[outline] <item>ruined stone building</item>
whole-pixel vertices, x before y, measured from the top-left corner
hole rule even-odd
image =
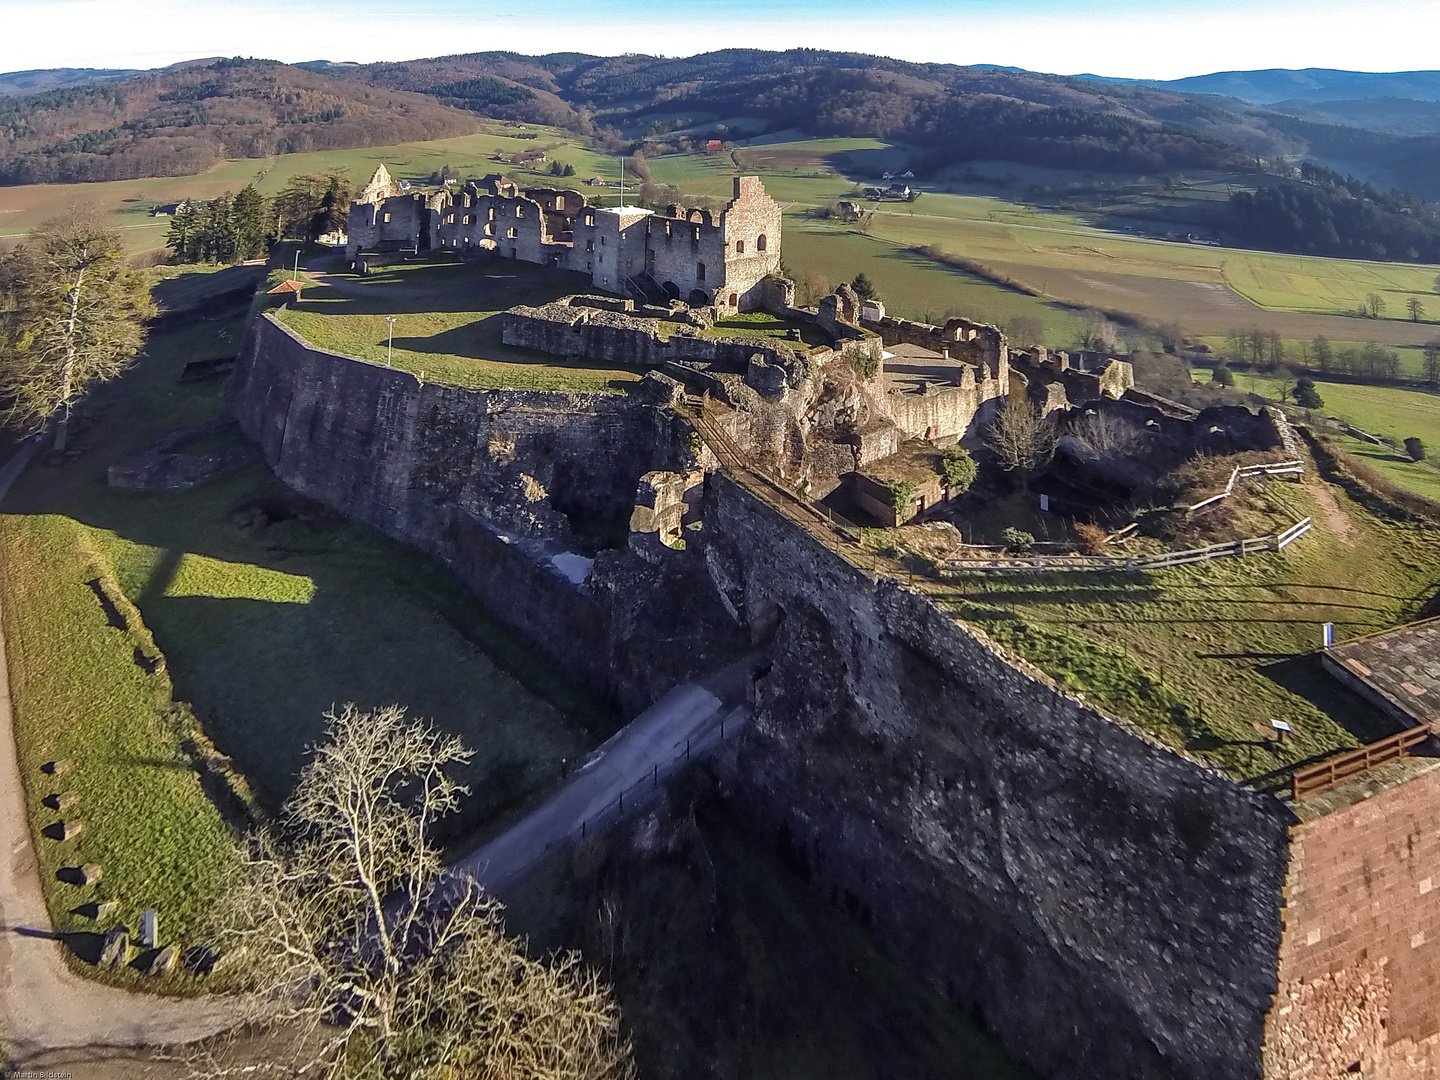
[[[521,189],[503,176],[492,175],[459,191],[413,192],[392,178],[382,164],[351,206],[349,214],[347,255],[353,262],[365,252],[452,250],[467,255],[484,253],[589,274],[595,289],[660,302],[670,299],[735,311],[758,307],[761,281],[779,271],[782,214],[757,177],[735,177],[732,201],[718,214],[671,204],[663,213],[633,206],[594,207],[579,192],[566,189]]]

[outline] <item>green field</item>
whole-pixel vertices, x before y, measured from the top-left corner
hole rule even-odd
[[[388,266],[362,278],[345,272],[315,275],[320,283],[305,290],[301,304],[277,311],[282,321],[315,346],[411,372],[422,380],[480,389],[507,388],[607,392],[622,391],[640,379],[643,370],[617,368],[597,362],[570,361],[501,343],[501,311],[518,304],[540,304],[589,288],[589,277],[518,262],[461,262],[442,259]]]
[[[1416,463],[1401,451],[1342,435],[1340,448],[1370,463],[1397,484],[1428,498],[1440,500],[1440,471],[1433,462],[1440,453],[1440,394],[1398,387],[1317,382],[1317,389],[1324,403],[1321,413],[1342,419],[1357,428],[1401,445],[1407,437],[1419,437],[1430,451],[1431,460]],[[1256,372],[1236,371],[1234,388],[1279,401],[1282,383],[1279,379]]]

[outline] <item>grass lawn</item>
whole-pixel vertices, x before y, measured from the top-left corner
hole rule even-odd
[[[766,312],[747,312],[733,315],[717,321],[707,333],[717,337],[740,336],[756,336],[786,339],[792,330],[798,330],[804,345],[813,346],[829,344],[828,337],[813,324],[785,319]]]
[[[96,394],[77,419],[78,456],[61,465],[35,464],[14,486],[0,517],[0,585],[22,763],[36,832],[59,817],[38,802],[55,788],[37,766],[58,755],[74,762],[61,788],[82,792],[83,836],[64,844],[37,839],[56,926],[93,929],[69,911],[88,895],[53,878],[59,862],[96,861],[106,869],[98,894],[121,900],[118,916],[133,925],[140,907],[157,906],[167,935],[184,936],[204,913],[212,870],[230,833],[197,779],[184,741],[200,732],[242,773],[260,806],[273,808],[284,798],[331,705],[402,703],[477,750],[466,778],[473,790],[450,834],[455,839],[512,811],[615,729],[619,719],[582,692],[519,635],[494,621],[445,570],[426,557],[297,499],[258,462],[188,491],[142,495],[108,488],[104,470],[169,429],[214,419],[221,407],[221,382],[177,383],[185,362],[231,353],[241,325],[197,322],[155,336],[137,367]],[[87,580],[109,580],[126,628],[114,628]]]
[[[278,311],[281,320],[315,346],[408,371],[427,381],[481,389],[501,387],[569,391],[622,391],[640,379],[644,369],[626,369],[589,361],[568,361],[536,351],[505,345],[501,340],[501,312],[517,304],[541,304],[589,287],[589,277],[516,262],[461,262],[442,260],[392,266],[365,277],[339,273],[305,290],[301,304]]]
[[[1316,754],[1373,740],[1393,731],[1394,723],[1324,674],[1315,655],[1324,621],[1334,621],[1341,639],[1405,622],[1440,586],[1440,532],[1376,518],[1341,484],[1324,484],[1312,475],[1301,486],[1275,482],[1266,487],[1266,498],[1295,517],[1312,516],[1318,527],[1282,553],[1219,560],[1191,567],[1136,574],[954,575],[935,590],[960,618],[973,622],[1059,680],[1166,744],[1187,750],[1240,778],[1251,779]],[[1285,720],[1296,733],[1281,746],[1272,739],[1271,720]]]
[[[1409,437],[1418,437],[1429,447],[1440,449],[1440,393],[1401,387],[1361,385],[1346,383],[1317,382],[1316,387],[1324,403],[1322,412],[1340,418],[1365,431],[1400,442]],[[1273,376],[1242,371],[1236,373],[1235,389],[1257,393],[1278,401],[1282,382]]]
[[[151,673],[135,661],[138,648],[154,654],[143,626],[132,615],[125,630],[114,627],[88,581],[113,573],[93,531],[66,515],[0,515],[0,588],[18,753],[52,925],[59,931],[101,931],[120,921],[134,929],[145,906],[159,909],[166,939],[185,938],[204,917],[212,895],[211,881],[231,841],[231,832],[203,789],[185,744],[193,734],[194,719],[171,703],[171,682],[163,665]],[[92,862],[102,865],[105,874],[98,886],[83,888],[56,880],[57,869]],[[40,831],[62,817],[83,819],[86,829],[76,840],[58,843]],[[117,900],[117,909],[100,925],[74,911],[80,904],[101,899]],[[80,803],[63,815],[41,803],[46,795],[63,792],[79,793]],[[53,778],[41,772],[40,765],[56,758],[71,762],[70,772]]]

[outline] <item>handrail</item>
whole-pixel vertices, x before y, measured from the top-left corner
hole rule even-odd
[[[1326,790],[1384,764],[1410,756],[1410,749],[1428,739],[1433,733],[1430,724],[1422,724],[1381,740],[1296,771],[1291,775],[1291,796],[1294,800]]]

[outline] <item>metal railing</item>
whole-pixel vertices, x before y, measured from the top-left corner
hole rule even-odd
[[[1291,775],[1291,796],[1294,800],[1326,790],[1378,767],[1411,755],[1411,748],[1429,739],[1433,733],[1429,724],[1423,724],[1349,752],[1338,755],[1320,763],[1297,770]]]

